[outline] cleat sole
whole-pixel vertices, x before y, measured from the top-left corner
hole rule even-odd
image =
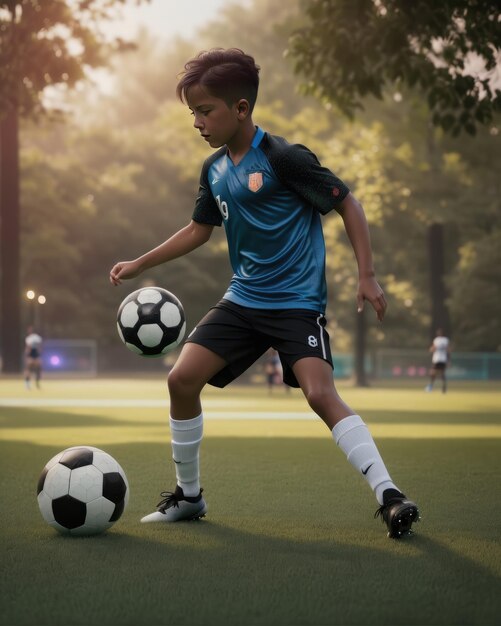
[[[411,530],[412,524],[420,519],[419,512],[415,506],[409,506],[398,512],[398,518],[391,522],[391,528],[388,533],[388,538],[399,539],[412,535],[413,531]]]

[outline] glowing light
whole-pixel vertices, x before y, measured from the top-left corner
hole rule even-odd
[[[35,292],[32,290],[28,290],[26,293],[26,295],[27,299],[32,300],[35,298]]]
[[[45,304],[46,302],[46,297],[43,295],[39,295],[37,300],[39,304]]]
[[[49,360],[50,364],[54,367],[59,367],[61,364],[61,358],[57,355],[52,355]]]

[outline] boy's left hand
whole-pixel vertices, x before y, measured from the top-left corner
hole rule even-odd
[[[365,278],[360,278],[359,281],[357,296],[357,309],[359,313],[363,310],[365,300],[369,301],[376,312],[378,320],[382,323],[387,306],[383,290],[382,289],[374,277],[369,277]]]

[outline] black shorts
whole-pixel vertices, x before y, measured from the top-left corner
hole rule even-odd
[[[329,336],[325,328],[326,320],[323,313],[302,309],[267,310],[244,307],[223,299],[207,313],[185,341],[202,345],[223,358],[229,364],[208,382],[213,386],[224,387],[243,373],[263,354],[271,347],[277,350],[282,364],[284,382],[291,387],[300,387],[292,370],[294,363],[303,357],[318,357],[333,365],[329,342]]]
[[[443,362],[437,362],[432,364],[432,369],[437,370],[445,370],[447,366],[447,363]]]

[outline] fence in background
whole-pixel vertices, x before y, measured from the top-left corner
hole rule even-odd
[[[389,349],[376,351],[373,366],[370,371],[372,376],[383,379],[404,379],[428,378],[431,361],[431,355],[425,351],[418,350]],[[447,378],[458,380],[501,380],[501,354],[484,352],[453,352],[447,371]]]
[[[74,340],[60,340],[44,340],[42,357],[44,374],[50,377],[92,377],[109,372],[142,372],[146,374],[156,372],[167,372],[177,358],[178,350],[158,359],[144,359],[128,351],[121,345],[99,350],[97,341],[88,339]],[[377,379],[399,379],[416,380],[428,378],[431,361],[431,355],[425,350],[397,349],[381,349],[367,356],[365,365],[368,376]],[[452,380],[476,380],[480,381],[501,380],[501,353],[481,352],[453,352],[451,361],[447,370],[447,377]],[[354,376],[354,357],[350,354],[333,353],[335,377],[339,379],[348,379]],[[241,382],[250,382],[256,371],[262,369],[264,361],[260,359],[248,374],[243,376]]]

